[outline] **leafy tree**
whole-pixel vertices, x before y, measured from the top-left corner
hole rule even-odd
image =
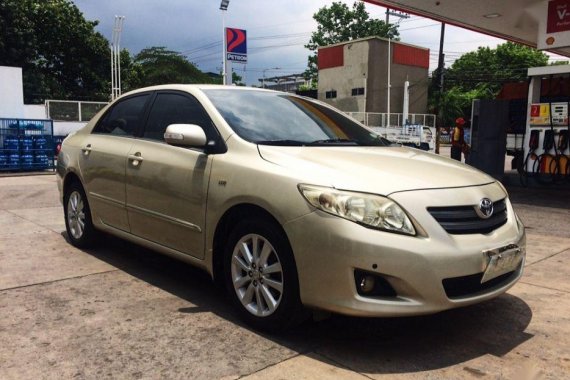
[[[318,71],[317,62],[317,49],[320,47],[365,37],[376,36],[399,40],[398,25],[388,24],[381,20],[371,19],[362,1],[356,1],[351,8],[341,2],[333,2],[330,7],[326,6],[320,9],[313,15],[313,19],[318,23],[317,31],[313,32],[308,44],[304,47],[314,52],[308,58],[308,68],[305,73],[305,77],[314,81],[316,80]]]
[[[473,99],[494,99],[504,83],[510,82],[523,81],[527,79],[527,69],[531,67],[544,66],[548,64],[548,56],[535,49],[514,43],[508,42],[498,46],[494,49],[487,47],[480,47],[475,51],[464,54],[452,64],[450,68],[444,71],[444,88],[440,99],[440,94],[437,82],[438,76],[437,70],[433,73],[430,87],[428,104],[431,112],[437,113],[441,107],[442,115],[441,126],[454,126],[454,120],[458,117],[468,115]]]
[[[185,84],[202,83],[210,83],[211,79],[194,65],[188,61],[181,55],[174,51],[168,50],[164,47],[151,47],[141,50],[134,58],[134,65],[140,65],[140,80],[137,84],[141,86],[147,86],[171,83]]]
[[[498,45],[494,50],[488,47],[479,47],[477,51],[466,53],[454,62],[445,75],[445,82],[452,86],[468,91],[475,89],[489,89],[491,97],[499,91],[503,83],[526,80],[528,67],[547,66],[549,56],[533,48],[510,42]]]
[[[94,29],[98,22],[87,21],[77,7],[69,0],[1,0],[0,5],[0,65],[23,67],[24,99],[26,103],[38,103],[48,98],[57,99],[71,99],[104,100],[108,98],[109,91],[108,80],[110,70],[108,41]]]
[[[236,72],[232,72],[232,84],[234,84],[237,86],[245,86],[245,84],[243,81],[243,77],[237,74]]]
[[[127,49],[122,49],[120,53],[121,85],[123,93],[139,88],[144,87],[143,80],[143,68],[139,63],[135,62],[133,57],[132,57]]]

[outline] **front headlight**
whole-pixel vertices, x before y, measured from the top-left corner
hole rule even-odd
[[[300,184],[298,186],[299,190],[306,200],[313,206],[323,211],[349,220],[366,226],[392,232],[400,233],[415,236],[416,232],[411,221],[402,208],[396,203],[388,198],[377,195],[336,190],[332,188]]]

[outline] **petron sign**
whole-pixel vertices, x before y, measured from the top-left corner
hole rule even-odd
[[[566,47],[570,46],[570,0],[550,0],[546,5],[546,16],[540,23],[539,27],[540,29],[537,44],[539,49],[548,49]]]
[[[240,63],[247,63],[247,47],[246,30],[239,29],[233,28],[226,28],[226,57],[227,61],[232,61]]]

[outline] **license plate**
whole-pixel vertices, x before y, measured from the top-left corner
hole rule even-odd
[[[501,275],[512,271],[516,269],[523,259],[524,253],[523,249],[514,244],[512,244],[499,248],[488,250],[483,252],[483,262],[486,269],[485,270],[481,282],[482,283],[497,277]]]

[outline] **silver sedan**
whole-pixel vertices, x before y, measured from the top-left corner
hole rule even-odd
[[[369,129],[324,103],[289,94],[256,89],[209,86],[171,85],[141,89],[122,96],[95,116],[87,126],[66,138],[59,155],[57,173],[69,241],[78,248],[103,242],[100,232],[112,234],[198,266],[227,288],[229,297],[241,317],[259,329],[284,329],[305,319],[309,310],[317,309],[356,316],[399,316],[425,314],[484,301],[504,293],[521,277],[525,258],[525,231],[510,202],[504,187],[491,177],[464,164],[415,149],[394,145]]]

